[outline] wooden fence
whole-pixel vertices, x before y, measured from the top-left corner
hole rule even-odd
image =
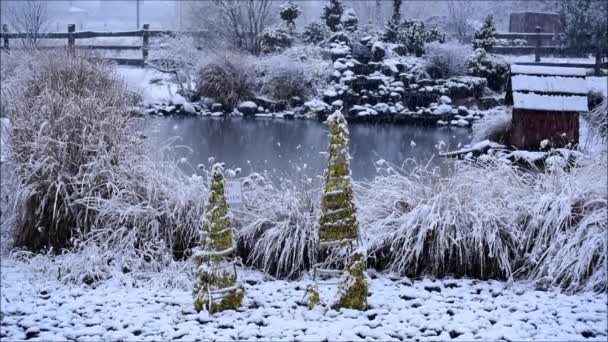
[[[9,50],[11,49],[10,39],[33,39],[40,40],[53,39],[55,40],[62,39],[66,40],[68,49],[72,51],[76,49],[103,50],[126,51],[141,50],[141,58],[106,58],[115,62],[120,65],[127,65],[144,66],[149,54],[150,44],[150,38],[168,35],[183,34],[193,36],[204,36],[207,32],[183,32],[156,30],[149,30],[149,24],[144,24],[141,30],[113,32],[85,31],[75,32],[75,24],[68,24],[67,33],[39,33],[34,37],[28,33],[9,33],[7,24],[3,24],[0,36],[3,39],[2,48]],[[141,45],[132,46],[128,45],[77,45],[75,40],[80,39],[100,38],[101,37],[108,38],[131,37],[137,37],[141,38]],[[39,45],[37,49],[52,49],[65,48],[65,46],[47,46]]]

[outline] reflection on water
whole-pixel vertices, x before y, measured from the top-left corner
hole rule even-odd
[[[159,146],[173,137],[179,137],[176,143],[191,148],[177,150],[177,158],[185,157],[192,166],[202,163],[207,164],[209,158],[214,157],[216,161],[225,162],[227,167],[234,168],[240,167],[246,173],[253,171],[260,172],[266,170],[272,173],[290,174],[296,172],[300,172],[311,177],[322,174],[326,161],[324,154],[327,149],[327,126],[317,121],[292,121],[276,119],[230,119],[187,117],[167,117],[145,119],[143,131],[152,146]],[[356,179],[372,178],[376,171],[374,162],[381,159],[400,166],[408,157],[424,163],[438,154],[436,146],[441,140],[452,149],[470,142],[470,130],[461,128],[456,129],[383,124],[359,124],[350,125],[350,146],[352,175]]]

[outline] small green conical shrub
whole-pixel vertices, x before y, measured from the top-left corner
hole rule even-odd
[[[350,174],[348,146],[348,130],[346,121],[340,110],[328,117],[327,122],[329,126],[329,146],[328,167],[325,174],[324,192],[322,196],[319,235],[320,244],[333,248],[347,248],[347,260],[342,264],[345,268],[345,279],[340,288],[338,300],[333,307],[337,309],[342,307],[361,310],[365,309],[368,289],[364,277],[365,264],[364,253],[357,249],[358,239],[358,225]]]
[[[196,266],[196,282],[194,290],[194,303],[196,311],[199,312],[204,309],[212,313],[231,309],[235,311],[241,304],[244,293],[242,287],[238,284],[236,269],[234,264],[235,246],[229,211],[224,192],[224,185],[223,168],[221,164],[215,164],[212,169],[212,176],[209,200],[202,226],[200,246],[194,251],[193,256]]]

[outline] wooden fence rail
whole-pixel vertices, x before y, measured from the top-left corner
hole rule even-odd
[[[23,39],[50,40],[65,39],[67,42],[67,48],[72,51],[76,49],[105,50],[113,50],[117,51],[128,50],[141,50],[141,59],[113,58],[106,58],[122,65],[145,65],[145,62],[148,57],[150,48],[149,44],[152,37],[183,35],[194,37],[204,38],[209,33],[205,31],[183,31],[149,30],[149,24],[144,24],[141,30],[108,32],[98,31],[85,31],[75,32],[75,24],[68,24],[67,32],[63,33],[39,33],[34,36],[28,33],[12,33],[8,31],[8,26],[3,23],[0,35],[2,42],[2,48],[8,50],[11,48],[10,43],[10,39]],[[121,38],[124,37],[134,37],[142,39],[141,45],[76,45],[76,40],[80,39],[103,38]],[[59,46],[38,46],[37,49],[56,49],[65,48],[65,46],[57,45]]]

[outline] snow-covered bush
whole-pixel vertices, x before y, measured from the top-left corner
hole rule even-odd
[[[235,216],[240,227],[239,246],[245,261],[274,276],[285,278],[292,278],[299,277],[304,271],[309,270],[316,261],[318,252],[318,216],[319,186],[308,179],[291,179],[282,178],[276,185],[270,179],[259,174],[252,174],[244,181],[243,192],[245,202],[243,208],[236,211]]]
[[[186,97],[191,97],[195,92],[195,84],[194,79],[198,64],[204,57],[203,53],[196,48],[196,43],[193,37],[182,35],[176,36],[164,36],[155,40],[151,47],[151,57],[146,61],[146,65],[162,72],[172,74],[181,94]]]
[[[211,313],[227,310],[235,310],[240,307],[244,294],[244,290],[237,282],[237,276],[235,265],[236,248],[234,238],[234,230],[231,222],[232,218],[224,193],[224,185],[223,166],[217,162],[212,168],[210,194],[201,229],[199,246],[193,250],[193,258],[196,265],[196,279],[193,293],[195,310],[199,312],[203,309]]]
[[[434,28],[427,29],[423,21],[417,20],[405,20],[397,25],[391,20],[387,26],[384,33],[382,39],[387,42],[399,44],[403,45],[409,52],[414,54],[418,57],[422,56],[425,52],[425,43],[437,42],[441,43],[445,42],[445,33],[442,32]]]
[[[329,31],[328,33],[327,26],[323,23],[318,21],[314,21],[305,26],[303,33],[303,41],[307,44],[315,45],[325,40],[329,35]]]
[[[293,96],[298,96],[303,100],[309,96],[315,96],[316,92],[326,87],[331,73],[331,63],[323,59],[320,48],[309,46],[300,46],[291,48],[278,55],[272,55],[256,59],[255,64],[258,93],[265,95],[278,100],[288,100]]]
[[[493,55],[488,54],[484,49],[478,48],[468,59],[467,66],[467,70],[470,75],[480,77],[486,78],[489,88],[496,91],[502,91],[506,86],[507,79],[509,74],[509,66],[503,58]]]
[[[311,94],[312,90],[309,86],[305,72],[305,70],[301,64],[293,64],[281,63],[281,64],[274,66],[264,78],[262,89],[262,93],[267,94],[275,100],[289,100],[294,97],[298,97],[302,99],[306,98]]]
[[[512,118],[510,114],[503,110],[490,110],[479,120],[473,124],[472,131],[473,131],[472,138],[472,143],[482,142],[480,141],[488,140],[502,144],[508,144],[510,135],[511,125],[511,120]]]
[[[195,240],[204,201],[205,187],[183,174],[176,163],[164,159],[152,160],[147,158],[143,144],[132,131],[138,122],[127,114],[131,102],[124,85],[111,66],[86,54],[69,55],[65,52],[37,53],[31,66],[31,75],[25,78],[15,102],[16,111],[11,114],[11,162],[19,181],[15,199],[16,215],[15,244],[35,250],[53,246],[56,252],[78,240],[101,246],[108,251],[125,251],[129,249],[139,255],[165,248],[178,256],[182,256]],[[156,147],[160,154],[164,149]]]
[[[496,29],[492,15],[488,15],[484,20],[482,26],[479,30],[475,32],[472,43],[475,50],[482,49],[489,52],[496,43]]]
[[[541,174],[528,200],[528,217],[521,243],[522,271],[530,280],[539,281],[571,291],[588,290],[607,291],[608,242],[605,237],[608,232],[608,211],[606,170],[608,166],[605,151],[592,162],[586,161],[569,171],[557,168],[545,174]]]
[[[231,110],[241,101],[253,96],[255,86],[253,66],[249,62],[247,58],[237,52],[229,51],[224,51],[213,56],[198,69],[196,79],[197,87],[197,91],[200,96],[213,98],[224,105],[224,108]]]
[[[287,2],[281,5],[279,13],[282,20],[284,20],[289,31],[294,33],[296,28],[295,21],[300,14],[302,13],[299,5],[295,4],[291,1],[287,1]]]
[[[15,166],[21,186],[17,204],[20,210],[16,225],[16,244],[33,249],[48,247],[62,248],[67,245],[75,230],[84,232],[89,229],[94,215],[87,215],[87,208],[79,206],[76,202],[80,199],[94,194],[101,198],[111,196],[111,188],[96,188],[104,184],[116,175],[118,162],[138,157],[137,144],[131,141],[127,126],[129,101],[125,94],[127,89],[109,65],[82,55],[72,56],[63,51],[36,55],[37,62],[32,64],[31,74],[25,79],[18,94],[14,98],[14,110],[9,114],[12,127],[10,139]]]
[[[366,204],[361,206],[362,226],[367,227],[367,232],[370,257],[379,266],[388,268],[410,276],[415,276],[429,273],[438,276],[449,274],[474,276],[482,278],[508,276],[512,273],[511,266],[518,240],[517,228],[525,213],[520,206],[525,194],[518,177],[513,177],[515,170],[509,166],[494,163],[481,167],[457,163],[453,175],[446,178],[437,170],[418,167],[410,171],[387,167],[388,175],[380,177],[369,183],[363,183],[360,188],[361,200]],[[495,186],[497,178],[501,180],[501,187]]]
[[[427,71],[432,78],[448,78],[454,76],[460,76],[466,74],[467,61],[472,52],[469,46],[453,41],[451,41],[443,44],[436,42],[427,44],[425,48],[426,52],[425,59],[427,62]]]
[[[293,39],[289,32],[279,27],[272,27],[266,29],[258,38],[261,52],[266,54],[279,52],[291,46]]]
[[[343,16],[341,20],[342,26],[346,32],[355,32],[358,28],[358,18],[356,12],[351,8],[350,8],[345,11]]]
[[[342,2],[342,0],[329,0],[323,7],[323,11],[322,18],[325,22],[326,26],[333,32],[336,32],[340,30],[341,26],[340,24],[344,9]]]

